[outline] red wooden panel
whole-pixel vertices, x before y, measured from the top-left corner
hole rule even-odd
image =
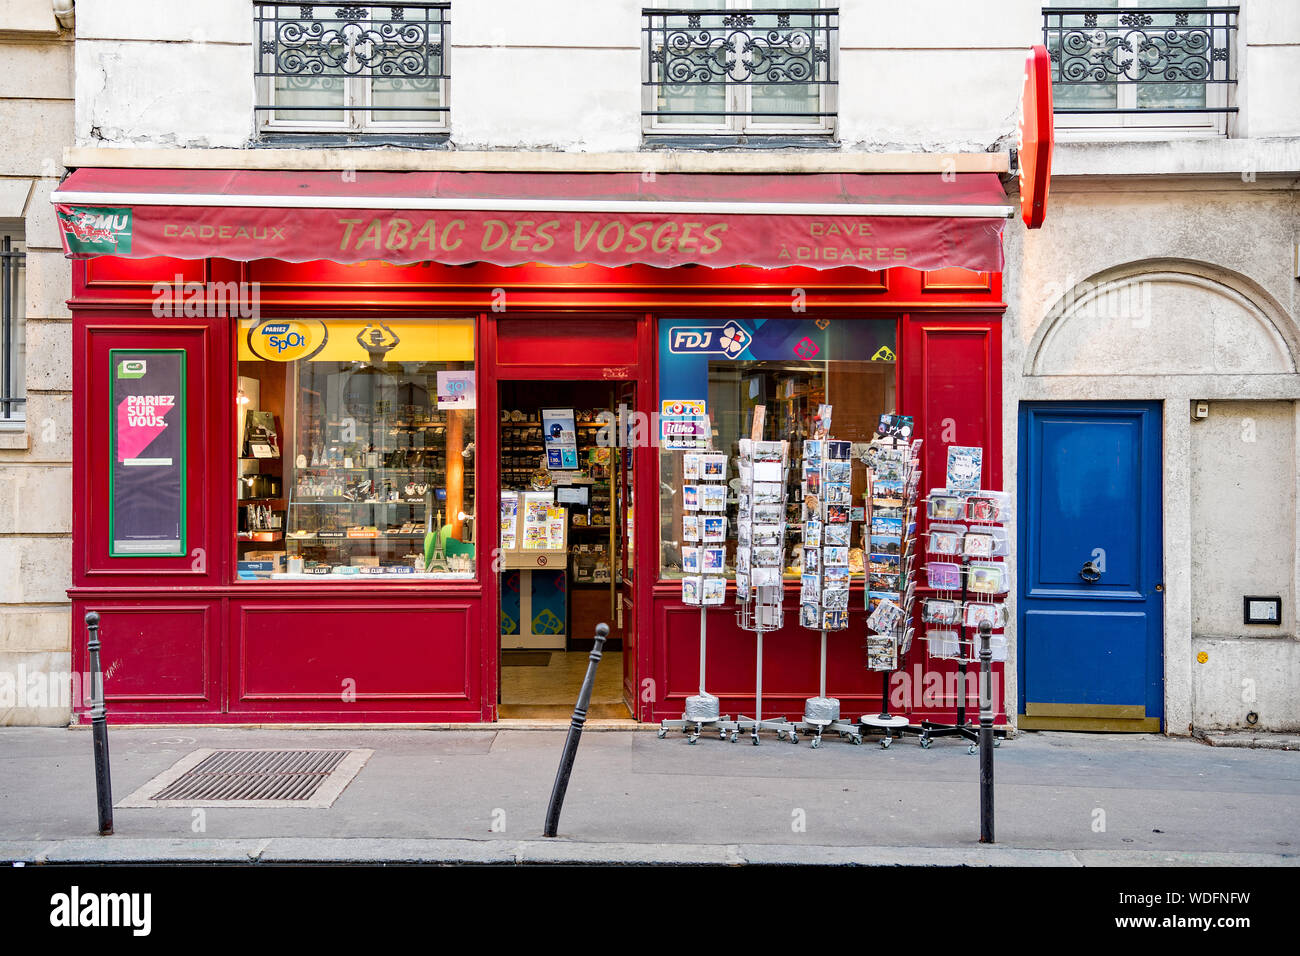
[[[78,520],[74,522],[74,584],[81,586],[114,578],[129,586],[147,586],[165,578],[175,581],[219,583],[231,532],[221,533],[233,526],[234,474],[233,439],[228,441],[232,405],[211,401],[215,395],[227,394],[230,366],[223,348],[227,341],[222,320],[181,320],[163,325],[113,325],[77,318],[73,360],[79,370],[74,379],[74,492]],[[108,544],[110,433],[113,412],[108,401],[111,382],[109,350],[123,348],[185,349],[186,355],[186,555],[175,557],[110,557]]]
[[[174,283],[179,275],[182,282],[202,282],[207,280],[207,260],[190,260],[168,257],[136,259],[102,256],[85,260],[85,287],[89,290],[105,290],[121,288],[151,288],[157,282]]]
[[[231,711],[309,711],[346,719],[368,712],[399,711],[433,713],[440,710],[459,711],[464,719],[476,719],[479,706],[480,670],[477,602],[400,604],[376,600],[334,603],[326,598],[303,603],[232,603],[231,680]],[[344,700],[346,690],[355,690],[355,703]]]
[[[992,274],[987,272],[977,272],[956,267],[922,272],[922,290],[927,293],[942,292],[986,293],[990,291]]]
[[[634,367],[638,364],[638,322],[626,319],[605,319],[559,316],[532,316],[519,318],[501,318],[497,320],[496,337],[496,358],[499,366],[547,366],[555,368],[582,366],[611,366]],[[508,370],[502,369],[499,375],[508,377]],[[634,372],[626,377],[636,377]]]
[[[88,675],[89,666],[84,614],[92,609],[100,614],[101,664],[105,679],[105,693],[110,717],[169,712],[179,714],[220,711],[220,686],[221,602],[189,599],[175,602],[157,598],[139,600],[78,600],[73,603],[73,666],[78,675]],[[74,710],[87,711],[80,701],[74,700]],[[89,677],[81,680],[89,692]]]

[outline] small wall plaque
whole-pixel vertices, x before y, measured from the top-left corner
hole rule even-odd
[[[1248,624],[1259,624],[1281,626],[1281,596],[1247,596],[1243,597],[1243,623]]]

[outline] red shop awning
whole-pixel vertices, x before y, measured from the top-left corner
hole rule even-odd
[[[520,264],[683,265],[835,268],[850,265],[873,269],[902,266],[925,270],[952,267],[991,272],[1002,269],[1001,230],[1013,210],[996,174],[803,174],[334,172],[83,168],[72,173],[52,195],[67,255],[147,257],[360,261]]]

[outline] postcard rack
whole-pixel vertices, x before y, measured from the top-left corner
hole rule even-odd
[[[682,599],[685,604],[699,606],[699,694],[687,697],[681,719],[664,719],[657,734],[661,740],[672,728],[687,733],[689,744],[695,744],[707,728],[717,731],[719,739],[737,738],[737,722],[720,713],[720,699],[706,691],[707,629],[707,607],[723,604],[725,599],[726,497],[727,457],[722,453],[705,452],[684,452],[681,463],[683,512],[682,578]]]
[[[764,406],[755,409],[752,438],[739,441],[739,487],[737,503],[736,595],[737,623],[740,628],[756,635],[756,677],[754,717],[738,716],[732,738],[733,742],[747,729],[754,745],[759,744],[759,731],[774,730],[780,738],[788,733],[792,742],[798,742],[792,727],[784,716],[763,719],[762,715],[763,657],[763,635],[780,628],[784,622],[783,609],[784,587],[783,582],[785,526],[788,486],[789,442],[760,440]]]
[[[819,405],[812,436],[802,444],[801,502],[802,535],[799,624],[820,634],[819,695],[805,700],[802,719],[792,724],[788,732],[791,742],[797,743],[799,731],[812,735],[811,746],[819,749],[824,733],[832,732],[856,745],[863,740],[856,724],[842,720],[840,699],[827,696],[826,682],[828,633],[848,630],[849,588],[851,573],[849,552],[852,544],[852,442],[830,438],[832,405]]]
[[[1012,508],[1008,492],[950,487],[932,490],[926,500],[929,523],[926,535],[926,581],[934,593],[922,602],[922,620],[929,655],[931,659],[956,661],[958,675],[955,724],[924,720],[919,726],[921,747],[928,749],[935,737],[958,737],[969,741],[968,752],[974,755],[978,748],[978,725],[966,719],[969,701],[968,665],[978,664],[978,627],[987,620],[996,632],[1006,625],[1007,568],[1004,559],[1008,552],[1006,527]],[[1006,636],[998,632],[991,641],[996,661],[1006,662]],[[950,448],[949,479],[953,485],[953,454],[980,450]],[[995,728],[994,746],[998,746],[1006,728]]]
[[[862,544],[866,553],[867,667],[881,674],[881,712],[861,715],[859,720],[864,732],[869,728],[881,733],[880,747],[889,748],[896,732],[899,736],[913,725],[907,717],[890,713],[889,692],[891,678],[909,652],[914,636],[913,618],[914,594],[913,566],[916,550],[916,515],[918,490],[921,476],[920,459],[921,439],[910,442],[894,433],[871,442],[863,456],[869,470]]]

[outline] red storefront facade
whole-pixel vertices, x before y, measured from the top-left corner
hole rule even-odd
[[[660,335],[663,324],[684,317],[747,320],[789,317],[795,292],[801,319],[849,328],[857,321],[894,324],[893,392],[899,413],[915,417],[927,475],[942,475],[947,445],[979,445],[985,449],[985,487],[1001,489],[1001,273],[960,241],[920,237],[937,268],[836,268],[623,264],[352,261],[329,239],[313,261],[218,257],[219,237],[195,235],[212,253],[204,258],[154,257],[138,239],[133,255],[80,257],[73,265],[74,469],[73,621],[93,609],[101,614],[109,708],[120,722],[484,722],[498,719],[500,572],[488,543],[475,548],[473,577],[458,581],[342,580],[323,582],[240,580],[235,455],[241,326],[228,315],[158,313],[158,285],[257,283],[260,320],[472,321],[476,390],[474,499],[479,513],[496,514],[501,483],[498,428],[502,382],[545,394],[547,381],[623,383],[630,407],[650,420],[660,408]],[[182,349],[185,359],[185,554],[172,557],[114,556],[110,547],[110,352],[119,349]],[[627,570],[618,588],[623,615],[623,694],[631,715],[642,722],[680,716],[684,699],[698,690],[698,610],[682,605],[679,583],[660,575],[660,450],[645,443],[630,449],[632,509]],[[819,635],[797,626],[798,580],[787,584],[787,625],[764,643],[764,711],[797,717],[805,698],[818,694]],[[754,637],[736,628],[731,601],[709,612],[709,686],[727,712],[743,711],[754,698]],[[864,667],[861,583],[854,587],[850,630],[830,640],[827,691],[842,700],[845,714],[879,707],[880,681]],[[943,675],[956,669],[952,662],[928,660],[919,641],[906,664]],[[910,707],[915,718],[953,720],[953,706]],[[86,668],[84,643],[73,636],[74,667]],[[929,228],[939,218],[931,207],[928,217],[904,217]]]

